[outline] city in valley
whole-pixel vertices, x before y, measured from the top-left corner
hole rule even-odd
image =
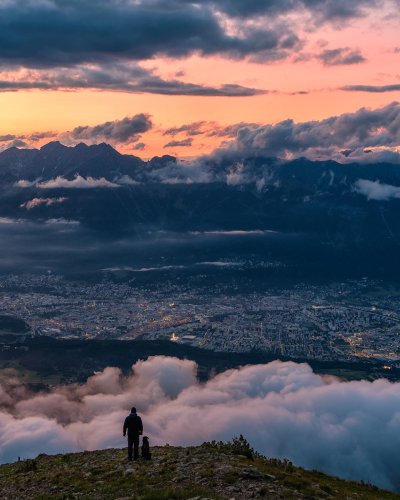
[[[187,283],[181,285],[174,279],[162,280],[155,286],[137,286],[134,279],[118,282],[105,275],[96,283],[71,281],[57,275],[48,273],[41,275],[4,275],[0,277],[0,316],[10,316],[24,320],[31,327],[27,335],[52,337],[59,339],[88,339],[151,340],[162,339],[215,351],[238,352],[264,351],[278,356],[304,359],[350,361],[371,358],[387,363],[387,369],[400,366],[400,314],[399,291],[389,285],[366,279],[324,284],[297,284],[285,287],[266,287],[259,291],[250,293],[228,285],[214,284],[200,288]],[[0,336],[0,349],[10,349],[9,342]]]

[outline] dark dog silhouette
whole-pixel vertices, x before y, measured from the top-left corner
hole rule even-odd
[[[147,460],[151,460],[151,455],[149,442],[149,438],[146,436],[144,436],[143,439],[141,450],[141,455],[143,459]]]

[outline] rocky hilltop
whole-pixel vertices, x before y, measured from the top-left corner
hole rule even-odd
[[[245,441],[237,439],[230,443],[206,443],[201,446],[184,448],[168,446],[154,448],[152,461],[127,462],[125,450],[115,449],[50,456],[41,454],[34,460],[25,460],[11,464],[0,466],[0,495],[3,500],[26,499],[125,499],[155,500],[180,499],[184,500],[227,499],[235,500],[260,499],[389,499],[400,498],[399,494],[382,491],[371,485],[345,481],[314,471],[308,471],[293,466],[290,462],[265,458],[253,453]]]

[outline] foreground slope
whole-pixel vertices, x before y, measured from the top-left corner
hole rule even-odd
[[[36,459],[0,466],[0,495],[3,500],[19,498],[28,499],[125,499],[132,498],[146,500],[187,499],[247,499],[251,498],[294,499],[385,499],[400,498],[400,495],[380,490],[373,486],[340,480],[314,471],[310,472],[292,466],[291,462],[241,455],[244,449],[231,444],[205,444],[199,447],[181,448],[168,446],[154,448],[152,462],[126,462],[126,450],[115,449],[51,456],[41,455]]]

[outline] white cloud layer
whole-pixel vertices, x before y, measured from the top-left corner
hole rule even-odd
[[[155,357],[135,363],[131,376],[123,377],[118,368],[108,368],[88,379],[87,384],[59,387],[46,394],[32,395],[12,376],[0,378],[0,462],[15,460],[18,456],[32,457],[41,452],[50,453],[118,446],[123,446],[122,423],[130,407],[135,404],[143,418],[145,433],[149,435],[153,444],[190,445],[213,439],[227,439],[242,432],[257,450],[271,457],[286,457],[307,468],[314,468],[343,477],[367,481],[392,489],[400,489],[398,472],[400,465],[400,384],[384,380],[343,382],[314,374],[308,365],[277,361],[264,365],[250,366],[224,372],[202,385],[196,379],[196,364],[192,361],[163,357]]]
[[[400,187],[382,183],[378,181],[372,181],[364,179],[360,179],[355,183],[356,191],[359,193],[366,196],[370,200],[383,201],[387,201],[391,199],[396,199],[400,198]]]
[[[77,175],[74,179],[70,180],[60,176],[50,180],[40,182],[36,181],[32,182],[25,180],[19,180],[15,185],[21,188],[28,188],[33,186],[42,189],[55,189],[59,188],[70,189],[78,189],[101,188],[117,188],[121,186],[112,182],[103,177],[99,178],[85,177]]]

